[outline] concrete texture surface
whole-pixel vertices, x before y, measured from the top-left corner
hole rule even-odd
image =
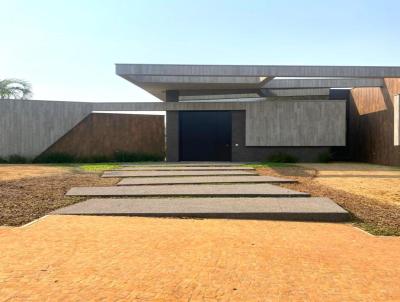
[[[78,158],[100,158],[98,157],[112,158],[117,151],[122,153],[150,154],[164,159],[165,149],[165,125],[164,116],[160,115],[138,114],[98,113],[91,113],[63,136],[43,152],[40,156],[44,156],[54,154],[66,154],[74,156]],[[105,138],[107,139],[99,139],[99,137]]]
[[[255,169],[251,167],[239,166],[207,166],[189,167],[185,166],[181,167],[167,166],[169,167],[138,167],[133,166],[131,167],[122,167],[117,169],[113,169],[113,171],[254,171]]]
[[[255,103],[247,108],[246,113],[246,146],[293,146],[291,147],[312,146],[320,147],[323,146],[345,146],[346,142],[346,100],[324,101],[289,101],[284,101],[272,102],[268,101]]]
[[[330,136],[343,137],[341,121],[346,118],[341,110],[342,106],[339,101],[331,102],[320,100],[313,100],[310,109],[305,108],[302,101],[293,101],[287,102],[276,100],[276,96],[269,98],[260,98],[255,101],[246,101],[242,99],[238,99],[227,102],[223,101],[187,102],[147,102],[113,103],[75,102],[41,101],[35,100],[28,102],[17,100],[3,100],[0,105],[0,111],[3,117],[0,121],[0,129],[7,129],[0,138],[0,145],[5,147],[0,150],[0,156],[5,157],[16,154],[31,158],[38,156],[85,118],[89,114],[94,111],[171,111],[176,112],[190,110],[242,110],[251,111],[247,117],[251,118],[251,125],[246,127],[246,133],[249,137],[249,142],[259,146],[262,141],[269,145],[271,141],[265,141],[272,135],[282,133],[282,141],[277,141],[285,146],[295,146],[299,143],[306,142],[309,135],[305,136],[302,133],[315,134],[315,139],[311,142],[313,146],[320,141],[324,143],[336,142]],[[291,123],[284,125],[277,121],[278,116],[282,118],[298,118],[301,123],[300,131]],[[330,114],[335,113],[342,114],[337,120],[327,119],[315,108],[320,108],[325,113]],[[261,120],[266,116],[272,119],[269,123],[270,128],[266,128]],[[325,139],[322,130],[315,132],[315,127],[320,127],[328,132]],[[339,126],[337,135],[329,130],[335,126]],[[169,144],[167,137],[167,145],[176,144],[171,136]],[[290,133],[278,132],[281,126]],[[275,111],[282,109],[289,110],[282,112]],[[170,136],[171,132],[167,128],[167,135]],[[309,122],[309,117],[313,117],[313,122]],[[275,143],[275,137],[271,137]],[[301,135],[297,138],[296,133]]]
[[[125,167],[233,167],[243,165],[248,163],[244,162],[202,162],[182,161],[180,162],[147,162],[131,164],[123,164],[120,166]]]
[[[205,185],[183,185],[179,186],[171,185],[157,185],[135,186],[120,186],[98,187],[75,187],[70,189],[66,195],[71,196],[138,196],[136,197],[147,196],[161,197],[164,196],[199,196],[232,197],[254,197],[258,196],[275,197],[306,197],[310,194],[292,190],[269,184],[209,184]]]
[[[168,176],[172,177],[183,176],[228,176],[232,175],[239,176],[244,176],[248,175],[251,176],[258,175],[253,171],[242,171],[237,171],[105,171],[101,177],[159,177]]]
[[[51,214],[78,215],[117,215],[138,216],[161,217],[185,217],[218,218],[249,219],[290,220],[313,221],[329,221],[334,222],[341,221],[345,221],[349,219],[349,214],[343,209],[328,198],[320,198],[316,197],[304,198],[259,198],[155,198],[151,199],[147,198],[115,199],[106,198],[92,199],[85,201],[56,210]]]
[[[0,157],[6,157],[15,154],[21,155],[30,158],[34,158],[44,151],[64,135],[75,126],[83,119],[93,111],[149,111],[180,110],[225,110],[228,108],[235,110],[239,108],[244,109],[246,106],[246,102],[221,102],[212,103],[206,102],[188,102],[184,103],[180,102],[171,102],[167,103],[157,102],[127,102],[123,103],[111,102],[107,103],[85,102],[51,101],[32,100],[28,103],[23,100],[3,100],[0,104],[0,111],[2,114],[0,121],[0,128],[5,130],[0,137]]]
[[[309,162],[316,162],[319,160],[319,156],[323,153],[329,153],[331,147],[282,147],[272,146],[266,147],[267,146],[252,147],[246,146],[246,111],[232,111],[232,161],[237,162],[256,161],[263,162],[271,156],[281,153],[287,154],[296,158],[300,161]]]
[[[316,78],[314,77],[335,78],[339,77],[346,78],[379,78],[383,76],[392,77],[400,77],[400,67],[394,66],[338,66],[296,65],[203,65],[181,64],[116,64],[116,74],[120,76],[151,76],[155,77],[151,84],[157,84],[162,80],[158,77],[166,77],[175,76],[185,78],[185,82],[191,84],[191,77],[211,77],[210,84],[214,82],[215,77],[302,77],[307,77]]]
[[[297,181],[290,179],[285,179],[276,177],[268,176],[228,176],[230,177],[222,176],[196,176],[192,177],[149,177],[123,178],[117,185],[144,185],[171,184],[196,184],[229,183],[292,183]]]
[[[24,228],[0,229],[0,296],[2,301],[214,301],[377,301],[400,301],[400,289],[398,282],[400,271],[400,238],[371,236],[347,224],[211,219],[174,219],[122,217],[68,216],[52,215]]]
[[[338,78],[322,79],[315,79],[310,78],[306,79],[274,79],[265,84],[263,88],[281,89],[284,88],[288,89],[299,88],[311,88],[309,87],[317,88],[350,87],[382,87],[384,84],[382,78],[352,78],[342,79]]]
[[[382,85],[381,77],[393,77],[400,72],[400,67],[344,66],[282,66],[272,65],[268,66],[210,65],[181,65],[159,64],[116,64],[116,73],[120,76],[164,101],[171,101],[171,91],[176,91],[176,99],[180,94],[185,95],[187,90],[197,92],[197,95],[213,95],[212,90],[223,90],[227,95],[232,94],[237,96],[238,90],[253,94],[257,89],[286,88],[293,90],[300,88],[306,89],[319,88],[356,87],[357,85],[366,86],[367,82],[373,86]],[[302,82],[291,79],[274,79],[274,77],[304,78]],[[278,84],[283,81],[283,85]]]

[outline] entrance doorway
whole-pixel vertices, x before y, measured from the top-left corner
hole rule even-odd
[[[179,157],[180,161],[231,161],[231,136],[232,120],[230,111],[181,111],[179,114]]]

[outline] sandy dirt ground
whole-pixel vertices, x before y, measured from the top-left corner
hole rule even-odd
[[[58,167],[47,165],[42,165],[32,164],[34,165],[26,164],[0,164],[0,181],[15,180],[24,178],[45,176],[58,175],[72,172],[70,167]]]
[[[120,217],[48,216],[27,227],[0,230],[0,301],[400,301],[400,288],[397,283],[400,272],[400,238],[388,237],[374,237],[346,224],[312,223],[209,219],[204,220]]]
[[[374,237],[348,224],[206,219],[168,219],[123,217],[47,216],[34,223],[23,227],[0,227],[0,301],[260,301],[400,301],[400,288],[397,283],[400,272],[400,237]],[[99,185],[116,180],[103,179],[92,173],[67,173],[58,175],[27,178],[0,182],[0,198],[4,207],[0,211],[3,220],[17,225],[48,213],[51,209],[75,202],[64,198],[65,191],[72,186],[79,184]],[[378,210],[376,198],[365,200],[358,195],[342,191],[317,182],[320,171],[308,166],[277,169],[265,169],[264,173],[273,173],[298,179],[301,183],[290,185],[323,196],[329,196],[342,205],[352,209],[366,219],[377,219],[383,223],[393,222],[398,217],[392,217],[394,205]]]
[[[309,168],[316,169],[317,173],[314,181],[320,184],[336,189],[342,190],[354,194],[360,195],[378,200],[382,202],[394,203],[400,206],[400,169],[384,166],[356,163],[352,164],[346,163],[331,163],[329,164],[302,164],[302,166]]]
[[[66,197],[65,194],[71,187],[78,186],[92,186],[113,185],[119,180],[112,178],[100,178],[99,174],[74,171],[66,168],[62,168],[58,170],[52,167],[41,169],[41,167],[33,167],[27,166],[25,171],[23,167],[17,167],[15,172],[21,178],[3,181],[0,181],[0,225],[9,225],[16,226],[27,223],[44,215],[58,208],[65,206],[84,200],[84,197]],[[37,175],[38,171],[42,171],[42,175]],[[31,172],[35,170],[34,177]]]
[[[396,198],[399,188],[399,177],[394,177],[398,171],[394,169],[365,164],[337,163],[329,164],[299,164],[294,166],[280,167],[258,168],[258,173],[262,175],[270,175],[296,179],[299,183],[291,184],[282,184],[281,186],[291,189],[309,193],[313,196],[328,197],[347,210],[353,215],[353,222],[369,232],[380,235],[395,235],[400,236],[400,204]],[[386,194],[378,195],[381,190],[387,192]],[[385,174],[391,177],[380,177]],[[362,185],[365,189],[359,189]],[[385,186],[381,184],[385,182]]]

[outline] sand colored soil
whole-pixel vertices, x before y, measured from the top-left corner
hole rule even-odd
[[[321,184],[335,189],[339,189],[350,193],[360,195],[378,200],[384,202],[394,203],[400,205],[400,169],[378,165],[362,164],[331,163],[333,164],[305,164],[304,167],[315,169],[317,172],[316,177],[314,181]]]
[[[16,179],[4,181],[0,181],[0,225],[10,225],[15,226],[27,223],[48,213],[55,209],[75,203],[83,200],[85,198],[77,197],[66,197],[65,194],[71,187],[78,186],[101,186],[114,185],[119,179],[107,179],[99,177],[99,175],[94,173],[69,173],[67,169],[66,172],[57,173],[50,176],[34,177],[23,177],[20,179]],[[19,168],[21,175],[28,175],[23,168]]]
[[[295,190],[309,193],[313,196],[328,197],[353,214],[355,222],[362,227],[372,233],[382,235],[395,235],[400,236],[400,204],[398,200],[398,195],[400,183],[399,175],[399,171],[393,168],[364,164],[340,163],[332,163],[328,164],[299,164],[295,166],[264,168],[258,168],[257,171],[262,175],[268,175],[284,177],[294,179],[299,183],[291,184],[282,184],[280,185]],[[383,190],[387,194],[378,194]]]
[[[0,232],[0,298],[5,301],[400,301],[400,289],[398,281],[400,273],[400,238],[371,236],[349,225],[337,224],[235,220],[203,220],[120,217],[48,216],[27,227]]]
[[[38,177],[45,176],[58,175],[72,172],[70,167],[58,167],[47,165],[41,165],[33,164],[35,165],[25,164],[0,164],[0,181],[15,180],[32,177]]]

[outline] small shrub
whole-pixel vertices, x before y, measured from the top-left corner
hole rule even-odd
[[[333,156],[332,153],[328,152],[324,152],[320,154],[319,154],[318,158],[318,162],[325,163],[331,162],[333,160]]]
[[[0,164],[8,163],[9,162],[5,159],[1,157],[0,158]]]
[[[151,154],[141,153],[137,153],[123,152],[119,151],[114,153],[114,160],[118,162],[132,162],[153,161],[161,161],[163,160],[162,156]]]
[[[15,154],[14,155],[10,155],[8,159],[8,163],[15,164],[23,164],[28,162],[28,161],[25,157]]]
[[[41,155],[34,160],[35,163],[71,163],[75,162],[76,158],[72,155],[65,153],[52,153],[48,154],[45,154]]]
[[[270,162],[279,163],[295,163],[298,161],[297,158],[291,155],[284,153],[277,153],[268,157],[268,161]]]
[[[36,163],[98,163],[121,162],[127,162],[150,161],[160,161],[164,159],[161,156],[149,154],[140,153],[120,152],[115,152],[114,156],[104,156],[100,155],[84,157],[77,157],[73,155],[65,153],[55,153],[45,154],[38,157],[33,161]]]

